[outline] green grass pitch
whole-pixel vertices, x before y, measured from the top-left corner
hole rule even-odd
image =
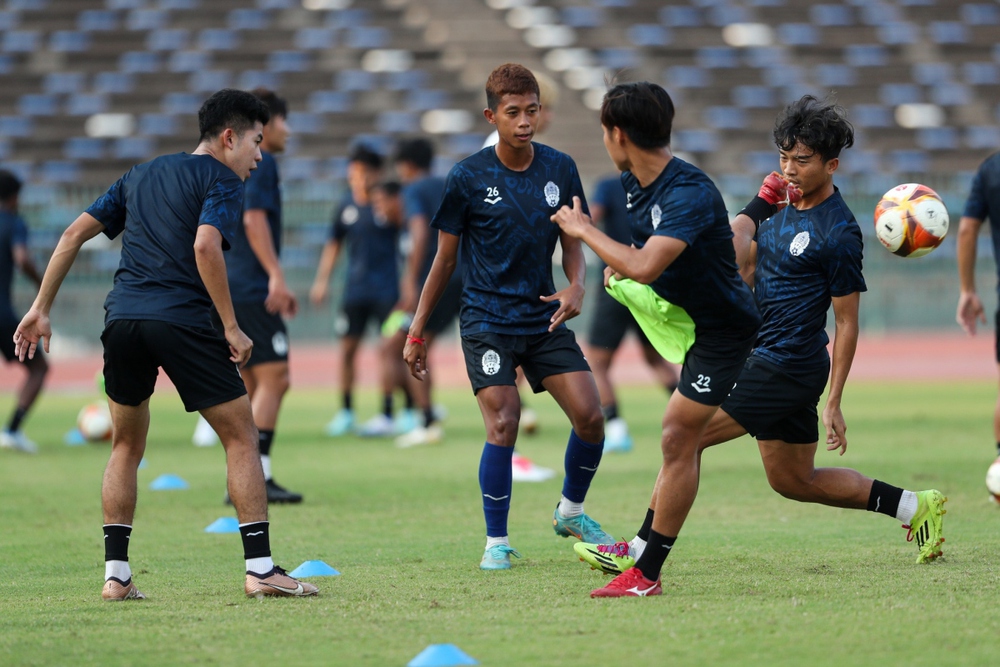
[[[290,570],[305,560],[323,559],[343,574],[315,580],[322,592],[314,599],[247,600],[242,593],[243,563],[238,535],[204,534],[204,526],[232,512],[222,504],[225,476],[222,448],[195,448],[189,442],[194,423],[170,390],[155,394],[146,468],[139,472],[140,495],[130,557],[137,583],[150,599],[134,603],[102,603],[103,559],[99,489],[108,446],[70,447],[60,444],[80,407],[94,396],[44,395],[25,428],[43,447],[36,458],[0,450],[0,665],[404,665],[429,644],[453,643],[484,665],[664,664],[669,665],[993,665],[1000,624],[995,606],[1000,586],[1000,508],[988,501],[983,479],[993,455],[991,420],[996,388],[992,383],[857,383],[849,385],[845,403],[850,448],[844,458],[820,451],[820,465],[848,465],[887,482],[915,490],[936,487],[949,496],[944,561],[919,566],[898,522],[881,515],[794,503],[769,490],[754,443],[745,438],[705,453],[699,498],[664,571],[664,596],[650,599],[591,600],[587,593],[607,580],[575,559],[570,541],[554,536],[550,520],[562,483],[515,484],[510,521],[511,543],[524,555],[508,573],[478,570],[484,540],[477,474],[484,429],[471,392],[455,389],[440,393],[450,412],[445,443],[431,447],[397,451],[389,440],[329,439],[319,434],[335,408],[335,391],[293,391],[286,400],[273,453],[276,479],[307,497],[302,507],[272,507],[272,544],[275,560]],[[616,536],[632,537],[642,519],[658,463],[658,430],[666,397],[645,387],[622,389],[621,403],[637,443],[633,453],[606,456],[587,501],[587,511]],[[550,398],[532,399],[542,418],[539,435],[519,439],[520,451],[545,466],[561,469],[568,424]],[[149,491],[149,482],[162,473],[178,474],[191,484],[187,491]],[[375,396],[359,391],[361,419],[375,411]]]

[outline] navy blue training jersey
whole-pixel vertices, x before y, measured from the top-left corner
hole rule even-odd
[[[348,265],[343,304],[383,302],[396,302],[399,296],[398,283],[398,228],[383,220],[377,219],[370,205],[357,205],[349,194],[334,215],[329,238],[347,245]]]
[[[867,291],[862,273],[863,239],[858,223],[837,189],[833,195],[817,206],[801,212],[790,205],[760,225],[757,235],[757,256],[754,293],[763,321],[753,354],[778,365],[805,368],[828,363],[826,324],[831,298]]]
[[[26,224],[20,216],[11,212],[0,210],[0,311],[12,311],[12,299],[11,294],[14,275],[14,246],[27,246],[28,232]]]
[[[251,247],[243,224],[238,224],[231,251],[226,256],[228,279],[233,302],[242,303],[262,303],[267,299],[269,277]],[[276,161],[270,153],[262,151],[262,159],[245,183],[243,210],[256,210],[265,210],[276,253],[280,255],[282,226],[280,181]]]
[[[654,291],[669,302],[684,308],[695,322],[697,335],[708,329],[746,330],[759,326],[760,319],[751,290],[741,278],[736,265],[733,236],[723,199],[715,185],[702,171],[677,157],[673,157],[658,177],[644,189],[632,173],[624,172],[621,179],[628,196],[633,245],[641,249],[651,236],[665,236],[683,241],[688,245],[657,279],[650,284]]]
[[[632,245],[632,238],[627,201],[627,196],[620,175],[603,178],[596,184],[594,194],[590,201],[593,206],[601,206],[603,210],[603,215],[601,223],[604,233],[617,242],[627,245]]]
[[[416,216],[422,216],[429,225],[440,205],[444,194],[445,180],[436,176],[426,176],[407,185],[403,190],[403,200],[404,216],[407,221]],[[437,248],[437,233],[432,229],[428,229],[428,236],[425,253],[418,278],[420,286],[425,281],[431,267]]]
[[[994,255],[997,261],[997,268],[1000,273],[1000,151],[992,155],[983,162],[979,168],[973,181],[963,215],[981,221],[989,219]],[[998,291],[1000,291],[1000,280],[998,280]]]
[[[515,335],[546,333],[558,304],[542,302],[539,297],[555,294],[552,272],[552,255],[560,234],[559,227],[549,219],[563,205],[572,205],[572,196],[578,196],[589,214],[576,166],[570,157],[545,145],[534,143],[534,158],[524,172],[511,171],[501,163],[493,147],[485,148],[455,165],[448,176],[443,201],[432,222],[432,227],[461,237],[460,250],[463,260],[463,297],[460,321],[461,336],[486,332]]]
[[[106,322],[125,319],[162,321],[189,326],[211,328],[211,300],[196,267],[194,244],[198,226],[207,224],[217,228],[223,236],[223,249],[228,249],[234,240],[237,226],[242,224],[243,182],[231,169],[212,156],[179,153],[160,157],[132,168],[86,211],[105,226],[104,234],[112,239],[123,233],[121,259],[114,277],[114,285],[105,302]]]

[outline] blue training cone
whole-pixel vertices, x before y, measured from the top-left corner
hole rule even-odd
[[[233,517],[223,517],[218,519],[205,528],[203,532],[212,533],[239,533],[239,523],[237,519]]]
[[[446,667],[466,665],[479,665],[478,661],[466,654],[454,644],[435,644],[429,646],[408,663],[406,667]]]
[[[341,573],[324,562],[320,560],[310,560],[304,562],[290,573],[291,577],[301,578],[323,576],[337,576]]]
[[[163,474],[156,478],[150,485],[150,490],[181,490],[190,488],[188,483],[177,475],[169,474]]]

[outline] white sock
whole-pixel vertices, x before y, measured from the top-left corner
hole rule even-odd
[[[580,503],[573,502],[562,496],[558,506],[558,511],[561,516],[565,518],[573,518],[582,515],[584,512],[584,506],[582,502]]]
[[[629,543],[632,554],[636,560],[641,556],[646,546],[647,541],[635,536]]]
[[[274,564],[272,558],[270,556],[246,559],[246,571],[261,575],[265,574],[274,568]]]
[[[261,455],[260,457],[264,475],[265,481],[268,481],[272,479],[271,458],[269,455]]]
[[[486,549],[490,548],[497,545],[501,545],[510,546],[508,536],[505,536],[499,537],[493,537],[487,536]]]
[[[109,560],[105,562],[106,567],[105,576],[105,581],[113,577],[122,582],[127,582],[131,577],[131,571],[128,561],[114,560]]]
[[[904,490],[897,509],[896,518],[904,524],[910,523],[918,508],[918,499],[915,493],[910,491]]]

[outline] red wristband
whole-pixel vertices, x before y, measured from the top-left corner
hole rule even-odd
[[[407,342],[416,344],[425,345],[425,339],[417,337],[407,334]]]

